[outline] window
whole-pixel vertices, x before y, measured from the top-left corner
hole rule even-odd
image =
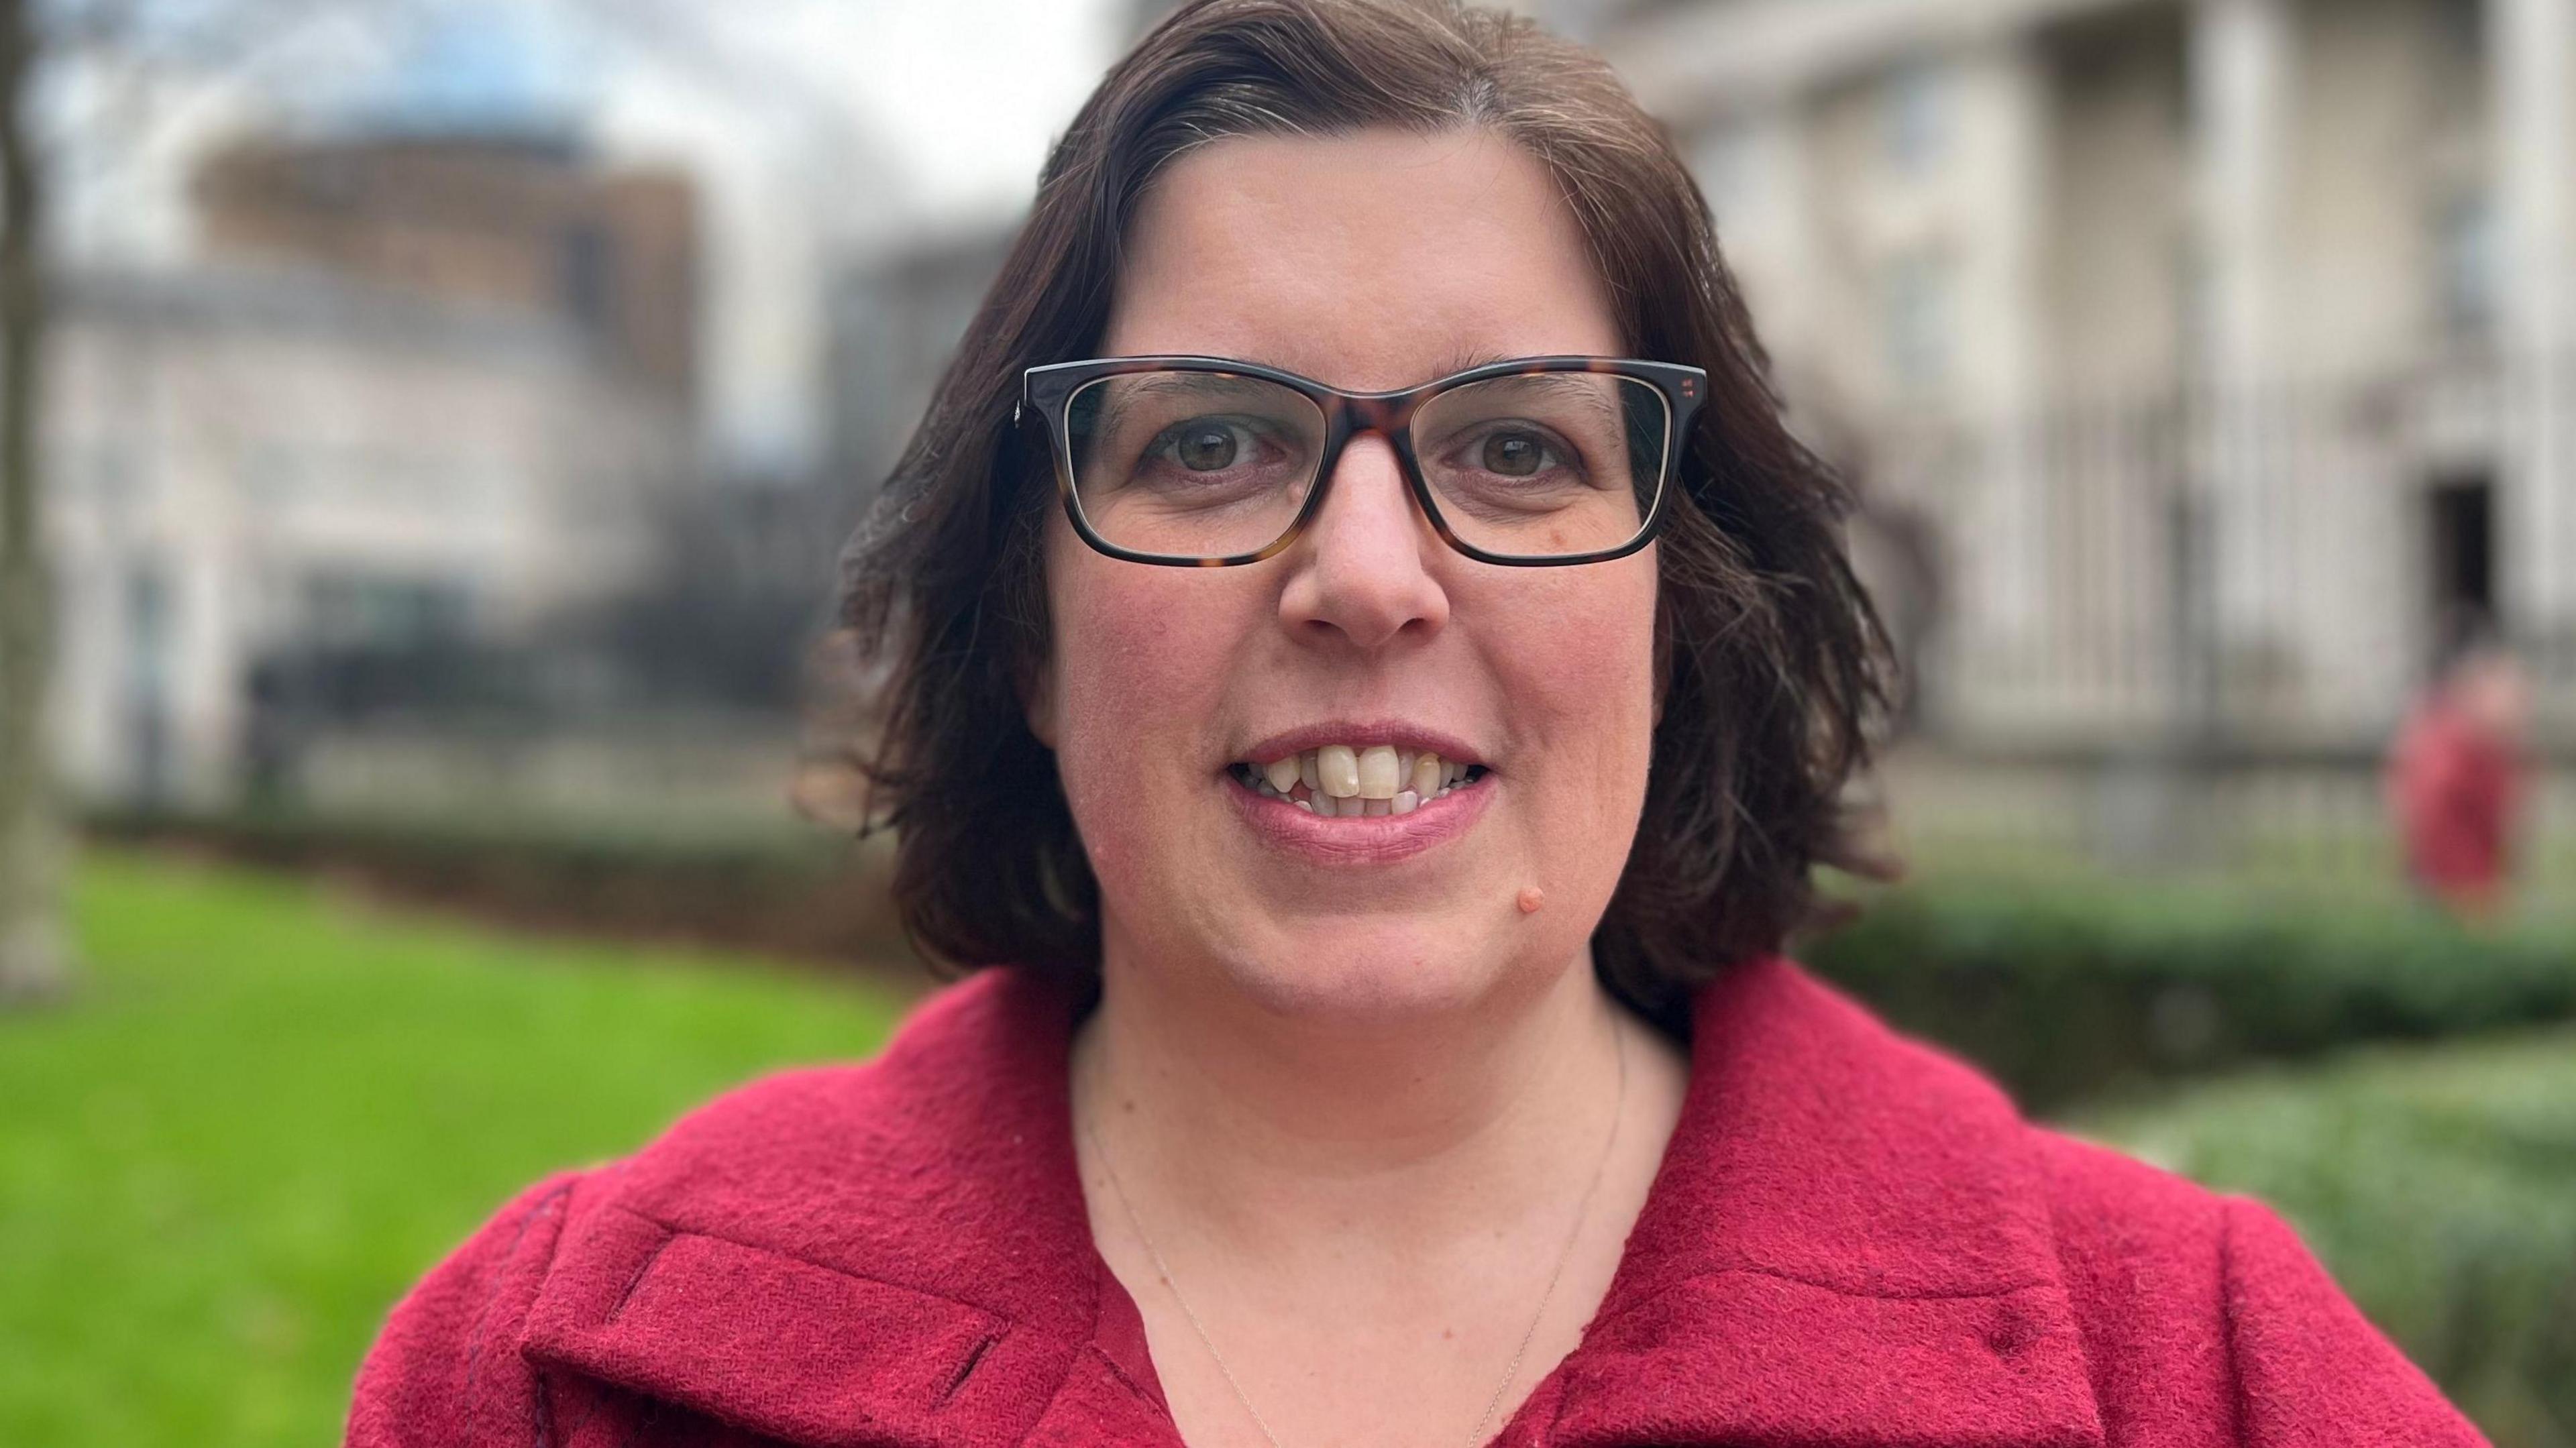
[[[303,585],[307,639],[325,647],[401,650],[455,643],[466,635],[471,617],[471,598],[462,581],[373,576],[328,571],[308,577]]]
[[[2446,621],[2467,618],[2491,620],[2496,616],[2495,515],[2493,487],[2486,478],[2474,476],[2441,480],[2427,494],[2430,598],[2432,617],[2437,629]]]
[[[563,304],[577,325],[594,334],[607,332],[620,288],[618,240],[597,222],[583,221],[570,227],[560,236],[560,279]]]
[[[1901,174],[1919,174],[1937,161],[1946,140],[1948,100],[1946,79],[1940,68],[1927,58],[1902,63],[1886,77],[1882,94],[1881,143],[1890,165]]]
[[[165,687],[169,670],[174,607],[169,582],[162,569],[140,562],[130,568],[125,579],[123,615],[125,628],[124,653],[126,687],[130,695],[159,697]]]
[[[1886,374],[1901,391],[1918,392],[1929,390],[1944,381],[1950,360],[1949,272],[1938,255],[1919,252],[1897,258],[1882,275],[1880,302],[1880,337]]]
[[[274,509],[292,505],[299,499],[303,480],[302,459],[290,447],[275,441],[261,441],[248,446],[243,453],[240,477],[246,498],[258,509]]]
[[[171,715],[170,683],[176,604],[168,575],[149,562],[132,564],[124,581],[124,667],[118,707],[126,787],[134,800],[150,805],[168,799],[176,781],[175,727]]]
[[[2434,223],[2434,259],[2437,315],[2444,334],[2453,340],[2472,340],[2490,337],[2498,317],[2497,257],[2497,228],[2492,203],[2484,193],[2455,198],[2438,209]]]
[[[2454,59],[2473,65],[2483,64],[2486,48],[2486,19],[2482,0],[2436,0],[2435,18],[2443,42]]]
[[[2179,365],[2187,377],[2213,376],[2219,359],[2215,283],[2209,250],[2200,237],[2187,237],[2173,253],[2171,265],[2174,279],[2174,321]]]

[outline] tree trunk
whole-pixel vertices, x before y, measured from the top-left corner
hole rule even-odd
[[[51,585],[41,518],[40,387],[47,298],[39,253],[43,188],[29,134],[29,91],[37,40],[30,0],[0,0],[0,209],[0,414],[0,1005],[54,993],[65,984],[70,970],[59,889],[65,848],[55,810],[47,747],[46,706],[53,642]]]

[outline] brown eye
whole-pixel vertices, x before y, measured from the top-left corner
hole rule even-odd
[[[1234,464],[1239,450],[1232,429],[1220,426],[1200,426],[1184,431],[1175,441],[1175,456],[1182,466],[1193,471],[1205,472],[1220,471]]]
[[[1526,477],[1538,473],[1544,461],[1545,449],[1538,440],[1525,434],[1498,433],[1487,437],[1482,446],[1482,465],[1489,471],[1503,476]]]

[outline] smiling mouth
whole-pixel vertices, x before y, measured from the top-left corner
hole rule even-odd
[[[1227,769],[1237,783],[1261,796],[1278,799],[1316,815],[1341,818],[1405,815],[1435,799],[1474,785],[1491,771],[1484,765],[1444,758],[1436,753],[1386,746],[1325,745],[1260,763],[1238,761]]]

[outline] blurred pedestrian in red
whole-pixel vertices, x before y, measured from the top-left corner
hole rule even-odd
[[[2516,658],[2490,627],[2475,623],[2459,628],[2393,743],[2387,766],[2387,794],[2404,848],[2408,877],[2424,894],[2463,919],[2486,918],[2502,906],[2511,871],[2511,844],[2523,790],[2518,754],[2529,702],[2527,682]]]

